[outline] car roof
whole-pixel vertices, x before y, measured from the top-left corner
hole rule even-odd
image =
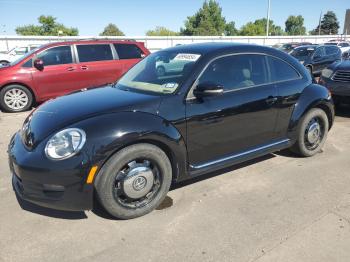
[[[313,44],[311,45],[304,45],[296,47],[295,49],[299,49],[298,50],[300,49],[307,48],[315,48],[321,45]]]
[[[192,53],[204,55],[208,55],[216,53],[228,51],[232,52],[236,51],[238,52],[244,49],[249,49],[250,51],[254,50],[255,51],[270,50],[273,48],[258,45],[254,44],[241,43],[223,42],[209,42],[207,43],[199,43],[180,45],[173,47],[167,48],[160,51],[178,52],[191,53]]]
[[[139,43],[139,44],[143,42],[139,42],[132,40],[121,40],[103,39],[81,39],[83,40],[65,41],[55,42],[49,43],[42,45],[42,47],[55,46],[63,45],[76,44],[100,44],[119,43]]]

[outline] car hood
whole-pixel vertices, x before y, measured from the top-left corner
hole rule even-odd
[[[342,60],[344,61],[336,62],[334,63],[329,66],[330,69],[335,70],[339,70],[350,71],[350,60]]]
[[[113,113],[125,111],[138,111],[156,114],[158,108],[161,100],[161,96],[144,94],[128,91],[124,91],[107,85],[106,87],[98,88],[77,92],[48,101],[39,107],[28,116],[23,125],[22,130],[22,139],[26,146],[30,148],[34,147],[48,136],[66,127],[83,120],[103,114]]]

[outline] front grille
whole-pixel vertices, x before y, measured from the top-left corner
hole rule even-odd
[[[350,71],[346,71],[338,70],[340,71],[336,71],[332,78],[334,80],[332,81],[341,82],[350,82]]]

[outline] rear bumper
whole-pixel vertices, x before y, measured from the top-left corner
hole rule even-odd
[[[36,151],[30,152],[25,149],[18,133],[11,140],[8,151],[9,157],[9,164],[12,175],[12,180],[13,188],[18,196],[22,199],[45,207],[61,210],[74,211],[79,211],[92,209],[93,203],[93,185],[85,183],[87,168],[80,164],[84,162],[79,156],[64,163],[53,162],[43,156],[42,151],[39,147]]]

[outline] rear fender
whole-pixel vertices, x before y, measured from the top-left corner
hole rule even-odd
[[[291,118],[288,129],[288,137],[295,141],[297,136],[297,131],[300,124],[301,120],[308,111],[313,108],[319,108],[323,109],[326,113],[328,117],[329,121],[329,128],[331,128],[333,124],[334,118],[334,107],[330,92],[323,86],[316,84],[312,84],[304,89],[297,102],[295,105]]]

